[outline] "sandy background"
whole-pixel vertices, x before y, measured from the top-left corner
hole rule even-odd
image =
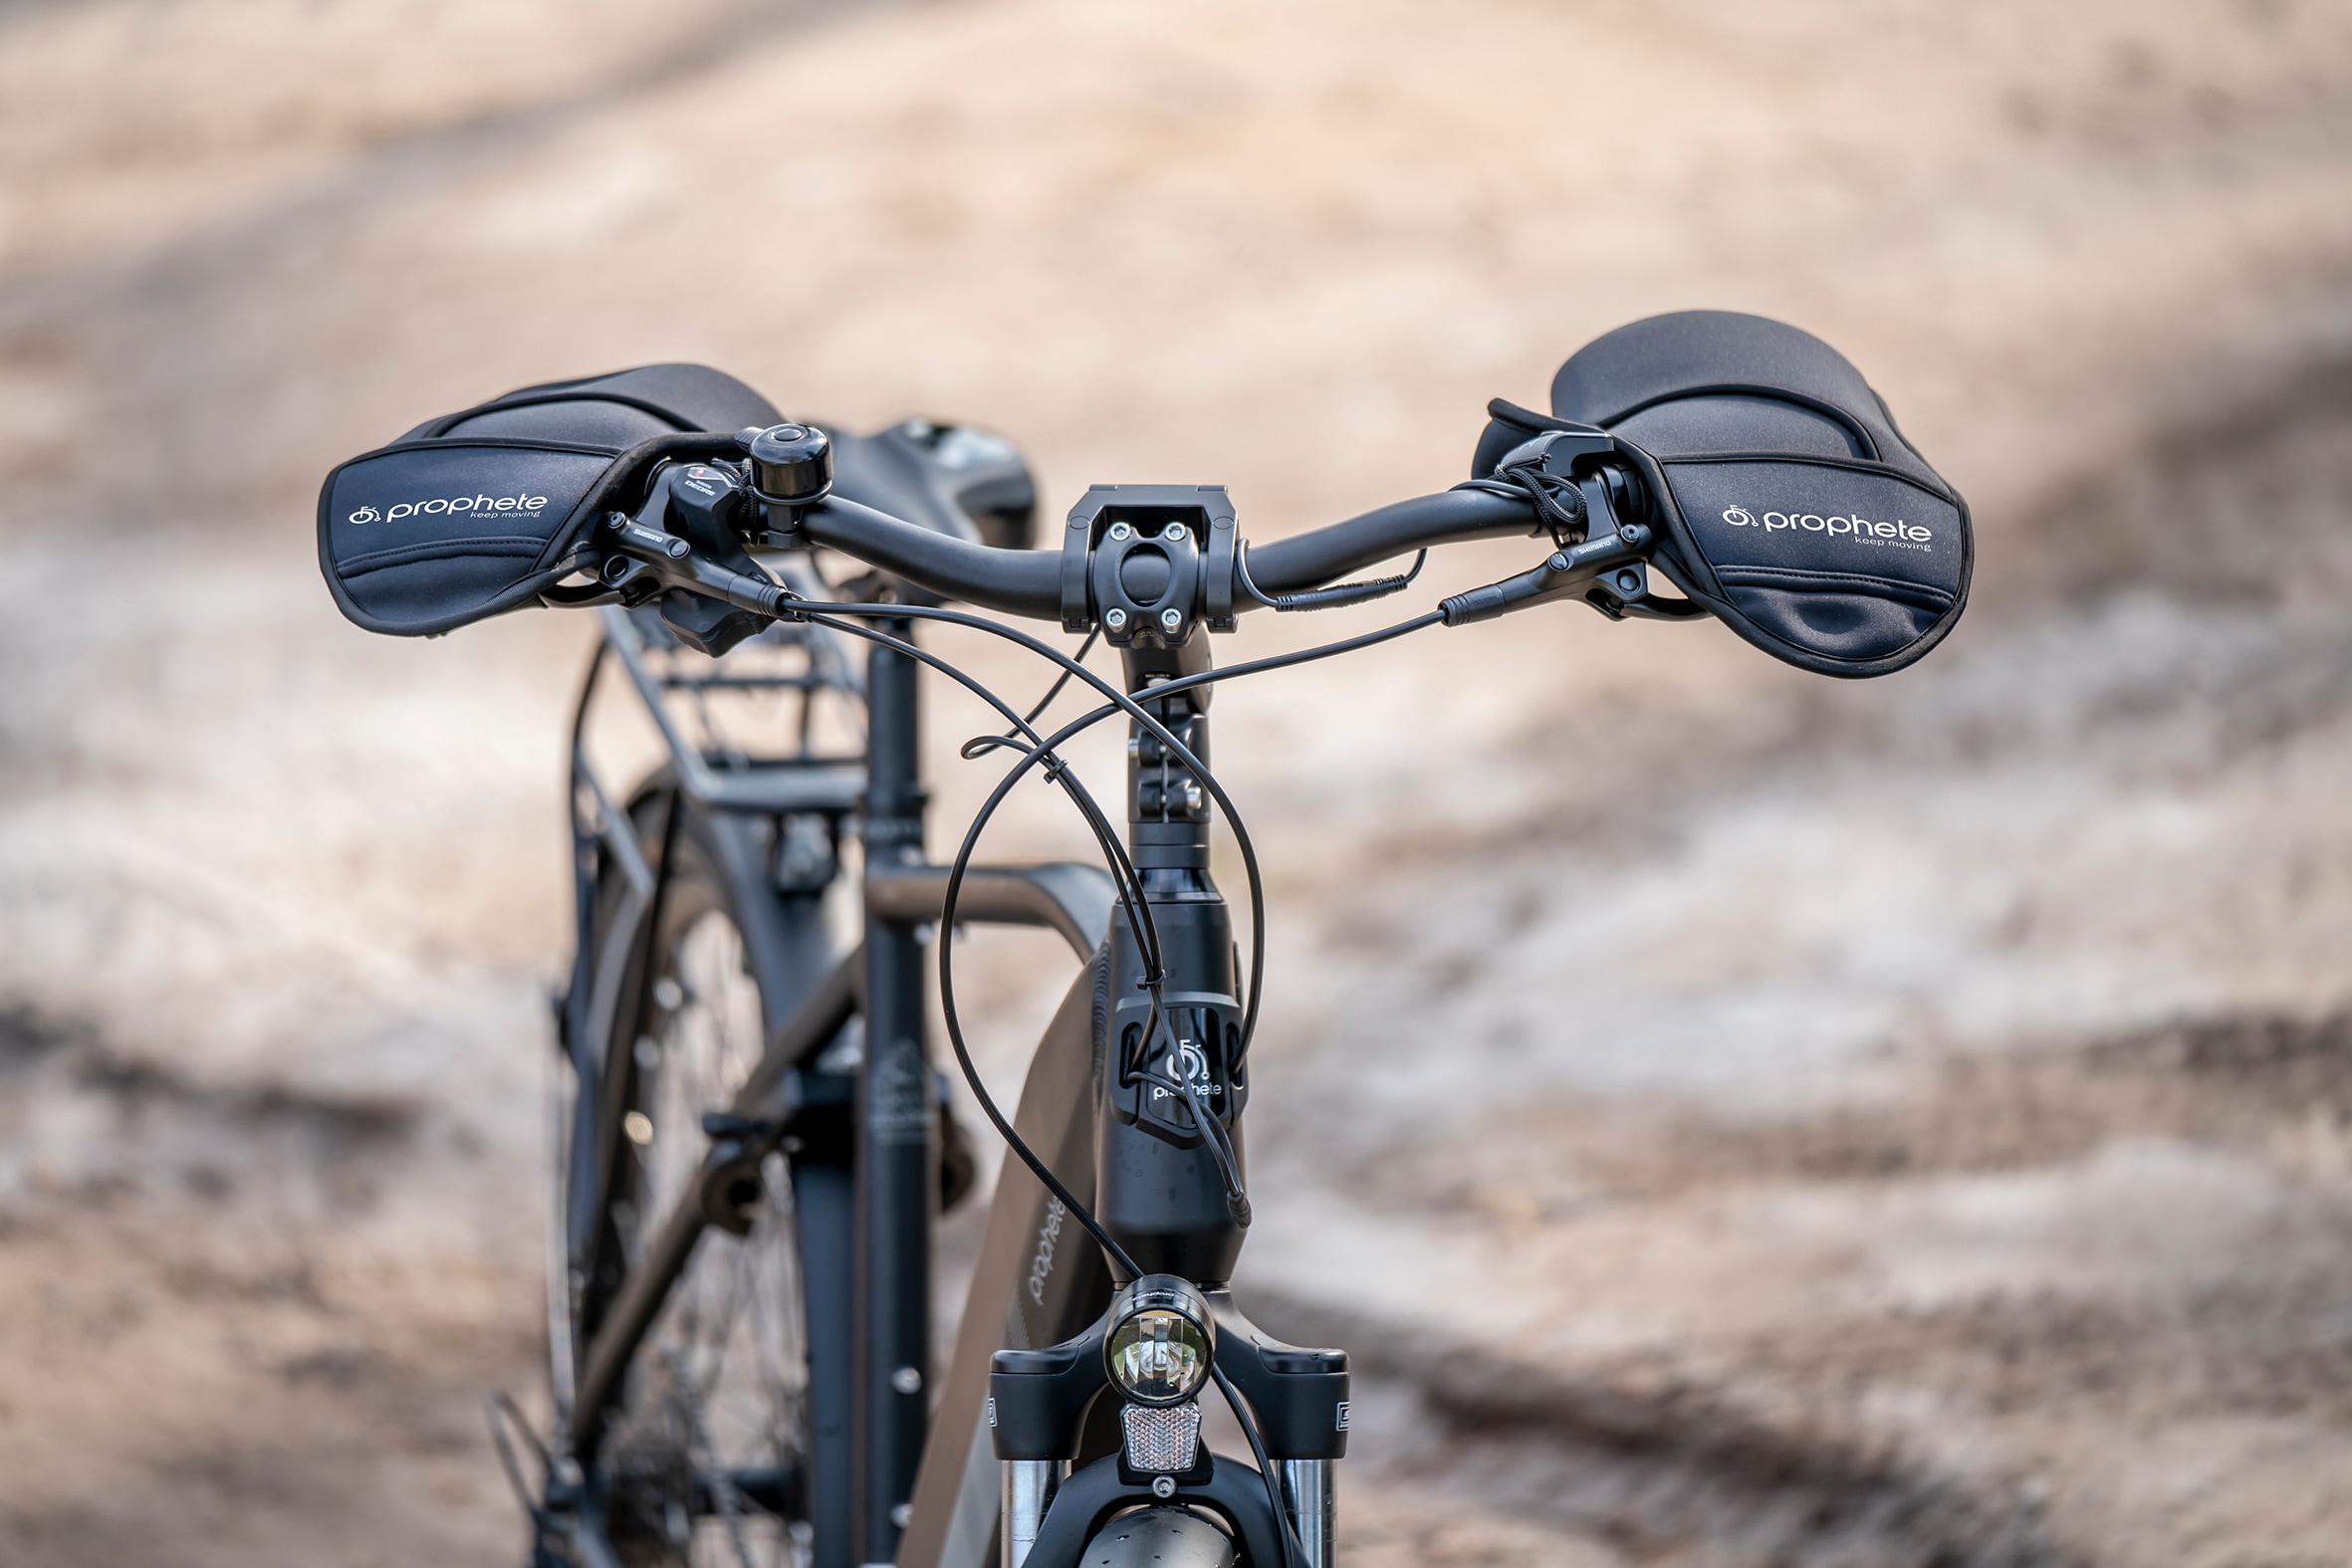
[[[1262,539],[1460,478],[1490,395],[1535,404],[1564,353],[1626,319],[1701,304],[1782,316],[1847,350],[1978,512],[1982,568],[1969,619],[1922,668],[1863,688],[1784,671],[1714,627],[1611,626],[1575,610],[1418,638],[1220,698],[1220,767],[1266,848],[1278,932],[1253,1138],[1260,1220],[1243,1270],[1270,1323],[1348,1344],[1370,1370],[1341,1527],[1357,1564],[2339,1564],[2352,1518],[2352,12],[2314,3],[1976,4],[853,4],[22,0],[0,6],[0,524],[8,549],[0,684],[0,1557],[23,1564],[507,1563],[522,1539],[476,1414],[488,1387],[535,1388],[546,989],[564,959],[560,722],[590,628],[540,614],[421,644],[369,638],[337,618],[314,569],[310,498],[327,466],[431,414],[523,382],[674,357],[721,364],[793,409],[873,424],[913,412],[982,419],[1024,442],[1058,511],[1094,480],[1225,481]],[[969,947],[990,1071],[1009,1086],[1065,962],[1045,939],[980,936]],[[952,751],[979,712],[942,693],[933,712],[940,836],[986,785]],[[1378,622],[1379,609],[1248,624],[1228,660]],[[1079,850],[1043,792],[1006,821],[1006,854]],[[1427,599],[1526,564],[1499,544],[1432,562]],[[938,639],[1017,691],[1042,683],[990,647]]]

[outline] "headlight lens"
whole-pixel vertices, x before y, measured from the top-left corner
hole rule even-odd
[[[1109,1348],[1111,1378],[1129,1400],[1146,1405],[1176,1404],[1190,1398],[1207,1378],[1210,1355],[1208,1339],[1199,1326],[1175,1311],[1152,1308],[1129,1317],[1113,1334]]]
[[[1104,1349],[1110,1381],[1127,1401],[1144,1406],[1173,1406],[1191,1399],[1209,1379],[1214,1350],[1206,1301],[1191,1283],[1169,1275],[1148,1275],[1125,1288],[1113,1307],[1113,1324]]]

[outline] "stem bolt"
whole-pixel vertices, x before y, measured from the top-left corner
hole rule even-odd
[[[897,1394],[910,1396],[920,1392],[923,1385],[922,1373],[915,1367],[909,1365],[897,1368],[890,1376],[890,1386]]]
[[[1106,627],[1114,633],[1123,629],[1128,618],[1124,609],[1114,606],[1104,612],[1103,621]]]
[[[1132,530],[1126,523],[1114,523],[1107,532],[1107,540],[1115,542],[1122,542],[1131,537]]]
[[[1159,618],[1162,626],[1167,630],[1172,632],[1178,628],[1182,620],[1181,612],[1176,608],[1172,606],[1162,610]]]

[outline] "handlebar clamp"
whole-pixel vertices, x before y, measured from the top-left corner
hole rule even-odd
[[[1213,631],[1232,628],[1232,581],[1236,513],[1223,486],[1096,485],[1072,508],[1064,535],[1060,578],[1061,619],[1065,631],[1080,632],[1099,624],[1107,641],[1121,648],[1137,644],[1174,649],[1188,641],[1197,622],[1205,618]]]

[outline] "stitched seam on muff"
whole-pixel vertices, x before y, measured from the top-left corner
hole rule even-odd
[[[475,556],[504,558],[511,557],[537,558],[544,547],[544,541],[535,536],[526,538],[499,538],[443,543],[424,544],[377,552],[337,561],[337,571],[346,577],[405,564]]]
[[[1810,454],[1756,451],[1679,454],[1669,457],[1652,456],[1662,469],[1683,464],[1800,464],[1875,475],[1905,484],[1949,505],[1960,505],[1956,493],[1930,485],[1916,475],[1884,462],[1855,458],[1834,458]]]
[[[486,435],[467,435],[450,437],[434,436],[397,441],[361,454],[339,466],[337,471],[371,458],[394,453],[425,451],[449,451],[470,448],[504,451],[533,451],[613,458],[628,449],[606,445],[567,442],[539,438]]]
[[[635,409],[667,422],[679,433],[703,433],[697,425],[665,407],[630,395],[574,388],[535,393],[520,391],[446,416],[435,422],[438,428],[430,439],[466,439],[447,436],[446,432],[469,419],[508,410],[571,402],[599,401]]]
[[[1745,396],[1783,401],[1832,419],[1861,441],[1868,450],[1865,461],[1882,462],[1880,441],[1858,416],[1834,403],[1794,389],[1758,383],[1716,383],[1665,392],[1637,402],[1594,423],[1610,429],[1637,414],[1673,402],[1729,396]]]
[[[1901,599],[1938,611],[1949,609],[1957,601],[1957,595],[1931,585],[1848,572],[1835,572],[1789,567],[1717,566],[1717,579],[1728,585],[1777,587],[1806,591],[1854,591]]]
[[[491,598],[454,613],[401,621],[388,621],[370,613],[353,599],[353,618],[363,626],[399,635],[433,635],[509,611],[529,602],[563,576],[564,572],[527,570],[505,581]],[[348,595],[353,586],[338,580],[334,586],[337,593]]]

